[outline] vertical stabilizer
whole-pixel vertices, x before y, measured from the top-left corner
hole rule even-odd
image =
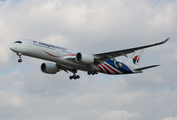
[[[136,51],[132,56],[126,63],[126,65],[134,69],[136,69],[138,66],[144,51],[144,49],[143,49]]]

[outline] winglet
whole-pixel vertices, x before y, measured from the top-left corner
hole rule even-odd
[[[163,44],[167,42],[170,38],[170,37],[165,40],[161,42],[154,44],[156,45]]]

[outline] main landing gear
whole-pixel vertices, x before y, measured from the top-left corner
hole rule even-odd
[[[71,79],[69,80],[75,79],[75,80],[80,78],[80,76],[75,74],[74,72],[74,75],[69,77]]]
[[[98,74],[98,71],[91,70],[90,72],[89,70],[87,74],[89,75],[93,74],[92,75]]]
[[[17,53],[17,54],[19,57],[19,58],[18,62],[21,63],[22,61],[21,56],[23,55],[21,53]]]
[[[68,78],[71,79],[69,80],[75,79],[75,80],[80,78],[80,76],[75,74],[77,73],[77,70],[75,69],[71,69],[70,71],[74,74]]]

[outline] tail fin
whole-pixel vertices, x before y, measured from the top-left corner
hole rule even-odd
[[[135,69],[138,67],[140,60],[144,52],[144,49],[143,49],[136,51],[132,56],[126,63],[126,65],[127,65],[132,68]]]

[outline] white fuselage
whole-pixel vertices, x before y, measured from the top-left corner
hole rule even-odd
[[[142,56],[144,49],[147,48],[163,44],[169,40],[170,38],[165,39],[167,40],[153,44],[127,49],[101,53],[97,54],[89,54],[72,50],[54,45],[32,40],[25,40],[25,39],[17,41],[13,44],[9,48],[16,53],[19,57],[20,58],[17,62],[22,62],[21,55],[24,55],[49,61],[56,63],[57,64],[49,63],[42,63],[41,66],[41,71],[45,73],[52,74],[56,74],[60,69],[65,71],[66,72],[70,71],[71,72],[75,74],[69,78],[72,79],[79,79],[80,77],[81,76],[77,75],[76,76],[77,70],[87,71],[88,75],[92,74],[93,75],[98,73],[99,72],[107,74],[114,74],[112,75],[121,74],[125,74],[142,73],[142,69],[143,70],[159,66],[160,65],[154,65],[138,68],[139,62]],[[133,55],[125,64],[121,62],[115,60],[115,57],[123,55],[127,57],[127,54],[135,52]]]

